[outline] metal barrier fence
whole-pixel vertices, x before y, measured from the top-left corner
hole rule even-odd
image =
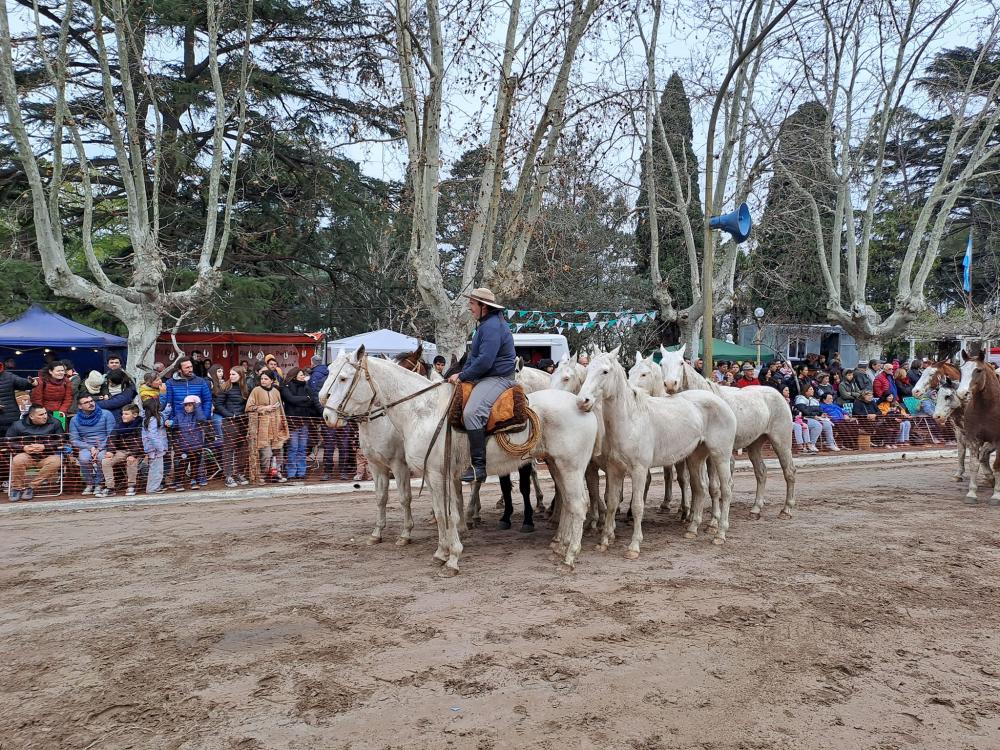
[[[357,424],[331,429],[319,418],[288,418],[288,438],[282,436],[265,446],[257,444],[247,414],[237,418],[208,420],[200,426],[201,440],[182,440],[176,429],[168,429],[170,447],[162,462],[162,482],[157,483],[167,492],[206,486],[235,485],[279,483],[290,481],[327,482],[353,482],[371,479],[368,463],[360,449]],[[832,424],[832,435],[840,450],[871,451],[903,446],[929,447],[954,445],[955,435],[951,423],[939,424],[930,417],[920,415],[903,418],[880,416],[873,419],[860,418]],[[125,450],[103,452],[89,468],[92,483],[114,487],[116,494],[126,494],[131,483],[137,493],[145,493],[151,464],[137,435]],[[85,489],[88,466],[81,467],[80,450],[67,450],[69,436],[64,434],[58,472],[36,489],[35,496],[77,496]],[[11,492],[14,470],[12,461],[32,440],[7,439],[0,444],[0,476],[7,480],[6,495]],[[826,429],[821,425],[815,444],[822,453],[832,448]],[[40,462],[20,460],[18,466],[29,463],[28,481],[40,467]],[[817,432],[806,423],[800,431],[806,437]],[[108,458],[108,452],[127,455]],[[108,483],[105,469],[115,478]],[[805,443],[798,450],[808,450]]]

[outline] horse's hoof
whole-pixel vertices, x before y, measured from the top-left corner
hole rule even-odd
[[[758,511],[752,511],[751,509],[749,516],[751,520],[760,520],[762,514]]]
[[[511,524],[509,521],[501,520],[498,523],[498,528],[502,530],[508,530],[511,528]]]
[[[437,572],[438,577],[443,578],[453,578],[459,574],[459,570],[456,568],[446,566]]]
[[[725,538],[716,536],[718,537],[713,538],[712,543],[715,545],[721,545],[725,544]]]
[[[717,529],[719,525],[719,520],[713,517],[708,523],[708,528],[713,529]]]
[[[366,545],[371,546],[379,544],[384,540],[380,537],[369,536],[366,541]]]
[[[660,506],[657,511],[657,512],[662,514],[666,514],[670,512],[668,507],[664,506]]]
[[[954,476],[953,474],[953,478],[956,482],[960,482],[962,481],[966,478],[964,475],[960,474],[955,474]]]
[[[606,552],[608,549],[608,545],[603,543],[600,543],[595,545],[595,550],[599,552]]]
[[[968,505],[976,505],[979,499],[974,495],[968,495],[963,498],[963,502]]]
[[[411,540],[408,538],[400,538],[396,540],[395,544],[397,547],[401,547],[409,545]]]
[[[783,510],[779,513],[778,518],[786,520],[791,518],[792,517],[791,513],[785,510]]]
[[[520,528],[520,533],[535,533],[535,528],[533,524],[523,524]]]
[[[1000,497],[993,496],[988,500],[988,505],[992,507],[1000,507]]]
[[[447,562],[447,558],[440,558],[435,555],[432,558],[435,564],[439,565],[443,565]]]
[[[625,551],[625,558],[633,560],[639,558],[639,551],[631,550],[632,549]]]
[[[697,532],[690,531],[686,531],[684,535],[685,540],[686,539],[696,539],[697,537]]]
[[[561,560],[559,565],[558,570],[563,573],[571,573],[575,572],[575,563],[568,563],[564,560]]]

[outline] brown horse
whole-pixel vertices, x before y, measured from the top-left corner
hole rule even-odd
[[[958,397],[965,400],[964,424],[967,438],[971,442],[996,446],[1000,445],[1000,378],[990,365],[985,361],[985,352],[981,352],[976,358],[969,357],[963,350],[962,378],[957,393]],[[973,471],[971,477],[966,502],[973,505],[977,502],[977,472]],[[994,491],[989,502],[991,506],[1000,506],[1000,482],[994,481]],[[993,463],[994,477],[1000,470],[1000,451]]]
[[[403,368],[427,377],[429,372],[427,365],[422,361],[423,350],[421,342],[417,348],[411,352],[398,354],[394,358],[395,362]]]

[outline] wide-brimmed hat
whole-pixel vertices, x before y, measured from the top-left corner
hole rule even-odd
[[[502,309],[505,307],[497,301],[493,292],[487,288],[476,288],[469,293],[462,296],[475,300],[487,306],[497,309]]]

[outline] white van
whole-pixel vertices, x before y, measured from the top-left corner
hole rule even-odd
[[[525,364],[536,365],[541,359],[548,358],[557,363],[564,354],[569,354],[569,346],[566,337],[560,334],[551,333],[513,333],[516,354],[524,359]]]

